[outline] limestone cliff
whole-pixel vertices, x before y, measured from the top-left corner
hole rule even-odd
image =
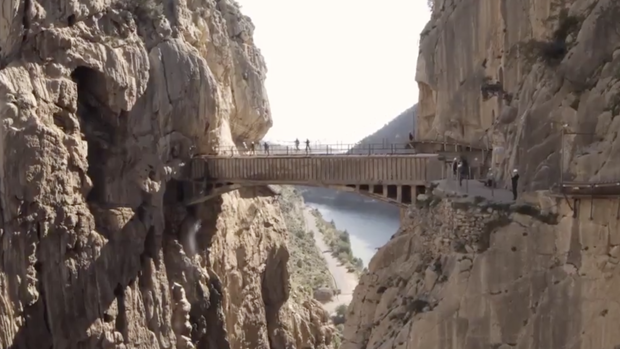
[[[417,136],[422,139],[449,138],[485,144],[506,150],[494,158],[504,173],[507,168],[518,167],[522,174],[523,189],[547,189],[559,179],[562,166],[566,179],[585,180],[620,180],[620,163],[617,156],[619,147],[620,113],[620,25],[616,19],[620,11],[620,2],[613,0],[502,0],[494,1],[472,0],[433,0],[432,18],[421,34],[420,49],[416,79],[420,90]],[[568,133],[581,133],[566,136],[562,142],[560,130],[563,126]]]
[[[286,229],[273,197],[256,197],[255,192],[235,192],[188,211],[181,203],[175,178],[191,155],[262,138],[272,123],[264,84],[266,70],[262,55],[252,42],[253,24],[232,0],[5,0],[0,7],[0,115],[2,119],[0,150],[0,247],[0,348],[326,348],[332,339],[325,314],[315,301],[290,302]]]
[[[362,277],[347,317],[344,348],[471,349],[487,348],[500,349],[595,349],[620,347],[620,334],[613,329],[620,318],[616,288],[619,280],[620,230],[617,199],[582,200],[580,205],[544,192],[560,179],[606,181],[620,179],[619,141],[617,135],[620,128],[620,26],[615,18],[620,11],[620,3],[612,0],[498,0],[434,0],[432,18],[422,33],[417,73],[420,95],[416,133],[419,139],[452,139],[495,147],[493,161],[505,180],[508,168],[520,168],[523,197],[518,204],[498,204],[478,198],[453,199],[436,190],[431,198],[421,194],[399,233],[378,252],[369,265],[369,273]]]
[[[500,349],[588,349],[619,348],[620,334],[615,329],[620,318],[617,289],[620,278],[620,222],[616,217],[617,207],[609,200],[595,201],[592,220],[589,216],[590,202],[582,202],[581,215],[574,217],[566,201],[542,196],[531,198],[520,204],[498,204],[480,199],[421,195],[402,228],[372,259],[368,272],[361,279],[348,312],[343,349],[441,349],[448,348],[471,349],[489,348]]]

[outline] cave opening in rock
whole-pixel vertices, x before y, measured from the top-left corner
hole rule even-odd
[[[103,74],[93,69],[80,66],[73,71],[71,75],[72,80],[77,84],[77,114],[83,135],[88,145],[87,159],[88,163],[88,175],[94,185],[87,198],[88,203],[101,203],[106,201],[105,197],[106,187],[105,189],[106,165],[107,161],[110,156],[110,149],[113,144],[115,129],[114,125],[110,122],[114,116],[107,103],[106,81]]]

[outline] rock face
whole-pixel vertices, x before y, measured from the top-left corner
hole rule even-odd
[[[232,193],[188,211],[182,204],[175,179],[181,166],[191,155],[262,138],[272,123],[264,84],[266,69],[262,56],[252,41],[253,25],[232,0],[158,1],[68,0],[5,0],[0,7],[0,114],[1,118],[0,201],[0,348],[325,348],[330,345],[331,334],[325,313],[314,300],[289,301],[288,253],[285,228],[273,197],[255,197],[253,192]]]
[[[576,202],[550,196],[544,191],[560,179],[582,181],[620,181],[619,133],[620,127],[620,26],[613,17],[620,13],[620,2],[609,0],[528,1],[524,0],[434,0],[432,18],[421,35],[421,49],[417,72],[420,95],[416,133],[419,139],[447,139],[484,144],[494,148],[493,163],[505,181],[513,166],[520,169],[524,204],[502,205],[481,200],[421,197],[400,230],[373,258],[355,293],[347,318],[343,348],[350,349],[477,349],[482,348],[505,349],[575,349],[620,348],[620,332],[606,330],[614,327],[620,317],[617,290],[619,281],[620,227],[618,199],[583,199]]]
[[[562,168],[566,179],[581,181],[620,180],[620,161],[609,161],[617,156],[620,140],[617,135],[620,130],[620,49],[620,27],[614,18],[620,11],[620,2],[612,0],[569,0],[557,1],[501,0],[492,2],[480,0],[435,0],[432,18],[422,33],[416,80],[420,89],[417,135],[420,139],[439,139],[448,138],[485,144],[505,151],[497,154],[494,160],[505,177],[506,169],[520,168],[524,190],[547,189],[559,179]],[[561,136],[562,127],[569,133],[581,133]]]
[[[478,348],[578,349],[617,348],[620,344],[620,332],[606,330],[614,327],[620,318],[620,309],[617,305],[617,289],[620,278],[619,260],[620,250],[620,222],[616,217],[617,207],[609,200],[594,201],[592,221],[589,216],[591,201],[582,201],[579,216],[575,217],[566,201],[542,196],[518,205],[499,204],[473,199],[450,199],[431,196],[410,210],[409,219],[398,233],[378,252],[369,265],[369,272],[362,277],[347,315],[343,348],[405,349]]]

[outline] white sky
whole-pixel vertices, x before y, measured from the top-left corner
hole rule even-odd
[[[268,68],[267,86],[274,123],[265,139],[276,142],[309,139],[313,142],[354,143],[378,129],[418,100],[418,90],[415,81],[415,71],[418,52],[419,35],[430,17],[426,0],[238,0],[242,7],[242,12],[252,18],[256,28],[254,37],[266,60]]]

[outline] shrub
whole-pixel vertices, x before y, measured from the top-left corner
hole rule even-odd
[[[350,254],[346,252],[341,252],[336,255],[337,259],[344,263],[345,262],[349,260],[350,256]]]
[[[333,348],[335,349],[339,349],[341,346],[341,339],[339,335],[335,335],[333,339]]]
[[[504,93],[502,84],[498,81],[493,83],[490,77],[485,77],[482,82],[481,87],[481,93],[484,101],[485,101],[493,97]]]
[[[569,35],[576,32],[580,29],[581,19],[578,17],[568,15],[568,10],[564,10],[559,14],[558,27],[553,33],[550,39],[546,41],[532,40],[523,46],[524,51],[523,52],[526,58],[534,58],[534,56],[541,58],[548,65],[555,65],[562,61],[568,51],[568,47],[566,40]]]
[[[364,264],[362,259],[360,258],[354,258],[353,261],[354,266],[358,269],[361,270],[365,269],[364,268]]]
[[[352,252],[348,243],[343,241],[339,241],[336,246],[335,251],[337,254],[341,254],[343,253],[347,255],[347,256],[351,256],[352,254]]]
[[[347,305],[343,304],[341,304],[336,307],[334,316],[332,316],[332,322],[336,325],[340,325],[345,323],[346,319]]]

